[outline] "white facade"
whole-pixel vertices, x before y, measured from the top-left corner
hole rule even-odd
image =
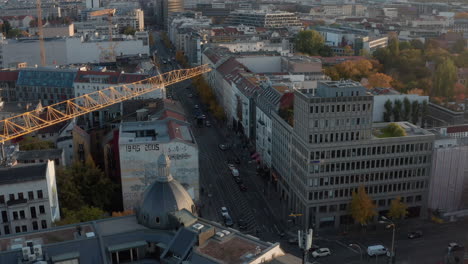
[[[86,42],[81,38],[70,37],[72,38],[61,38],[45,41],[46,57],[46,65],[62,65],[88,63],[109,62],[115,61],[115,56],[132,55],[138,55],[140,54],[149,56],[149,44],[144,45],[144,41],[134,39],[122,41],[114,40],[113,42],[105,41],[90,41]],[[28,40],[22,41],[8,40],[0,41],[0,53],[4,57],[0,59],[0,67],[8,67],[9,63],[25,62],[29,65],[40,65],[40,59],[39,44],[37,40]],[[114,52],[114,56],[112,56],[112,49]]]
[[[219,43],[218,46],[224,47],[228,48],[231,52],[255,52],[262,51],[277,52],[282,56],[286,56],[290,54],[290,53],[289,49],[284,49],[284,48],[283,44],[272,44],[265,41],[251,41],[249,42],[237,42],[223,43]]]
[[[184,186],[192,198],[196,201],[199,199],[199,171],[198,148],[194,141],[184,140],[192,137],[189,127],[180,125],[175,128],[170,125],[168,120],[158,120],[156,121],[127,122],[121,123],[119,139],[119,148],[122,190],[124,210],[133,209],[146,187],[153,183],[157,174],[157,162],[160,154],[165,153],[171,161],[171,175]],[[173,133],[181,133],[184,139],[172,138]],[[158,133],[156,137],[144,136],[154,132]]]
[[[247,97],[240,91],[235,83],[231,83],[232,87],[231,89],[233,93],[232,99],[233,113],[232,118],[236,121],[240,122],[242,124],[243,130],[244,135],[249,138],[256,135],[250,135],[250,126],[252,121],[250,119],[251,111],[250,113],[251,107],[251,100]],[[239,120],[238,111],[241,111],[242,120]],[[240,105],[241,109],[237,109]]]
[[[376,95],[372,98],[374,98],[373,111],[373,122],[384,122],[384,118],[383,118],[385,110],[385,104],[389,99],[393,104],[396,100],[400,100],[402,103],[405,98],[408,98],[410,102],[416,101],[421,104],[425,101],[428,102],[430,97],[426,96],[421,96],[414,94],[399,94],[397,95]]]
[[[0,236],[7,234],[7,228],[10,234],[20,233],[49,228],[53,222],[60,220],[60,216],[54,165],[54,161],[49,161],[45,164],[19,165],[9,168],[0,169],[0,174],[7,173],[11,170],[24,170],[14,179],[6,181],[3,178],[0,184],[0,206],[1,216],[0,221],[1,225],[0,232]],[[25,170],[35,175],[23,175]]]
[[[256,141],[256,151],[260,154],[263,164],[270,168],[271,168],[271,160],[272,138],[272,121],[270,117],[265,113],[257,106],[256,109],[256,118],[257,124],[256,133],[257,137],[255,143]]]

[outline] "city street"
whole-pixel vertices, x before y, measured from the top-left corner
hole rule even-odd
[[[184,107],[199,148],[200,172],[200,185],[203,189],[199,205],[201,216],[207,219],[223,223],[220,208],[226,205],[234,222],[234,228],[239,229],[238,222],[242,219],[248,227],[241,231],[271,242],[281,242],[281,247],[288,252],[297,256],[302,256],[297,244],[289,244],[287,240],[295,234],[288,231],[286,224],[280,220],[282,214],[288,214],[285,208],[281,206],[274,188],[270,185],[260,176],[256,175],[256,164],[251,161],[250,154],[243,146],[241,137],[224,125],[218,123],[204,107],[197,96],[195,89],[189,80],[167,88],[167,94],[172,96],[176,100],[181,102]],[[397,225],[395,244],[396,263],[437,264],[446,263],[455,256],[462,257],[464,250],[453,252],[451,257],[447,255],[447,247],[449,242],[457,242],[463,245],[468,244],[467,230],[468,220],[455,223],[438,224],[422,220],[409,220]],[[331,256],[314,260],[310,257],[309,262],[318,264],[337,263],[353,264],[362,263],[388,263],[388,259],[385,255],[378,258],[368,258],[366,251],[369,245],[382,245],[391,249],[392,229],[385,229],[385,225],[378,225],[376,230],[350,232],[346,235],[340,235],[337,230],[315,232],[313,244],[328,248],[333,252]],[[229,160],[239,158],[241,162],[236,165],[247,190],[241,191],[233,178],[227,165]],[[175,57],[163,45],[158,35],[155,33],[156,47],[160,60]],[[200,111],[212,125],[211,127],[197,125],[195,105],[199,105]],[[179,68],[177,63],[172,60],[166,64],[161,64],[163,72]],[[407,239],[408,231],[419,230],[423,232],[423,238]],[[222,151],[218,146],[222,143],[228,143],[232,145],[232,149]]]

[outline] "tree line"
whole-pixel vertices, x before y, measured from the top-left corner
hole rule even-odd
[[[420,124],[420,125],[424,124],[423,119],[427,112],[427,101],[424,100],[422,103],[415,101],[411,102],[406,96],[403,101],[398,99],[393,102],[391,100],[387,100],[384,105],[384,110],[383,116],[384,122],[391,122],[408,121],[416,125]]]

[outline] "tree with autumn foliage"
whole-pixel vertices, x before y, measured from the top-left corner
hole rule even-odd
[[[459,83],[456,83],[454,89],[455,98],[457,102],[463,102],[465,100],[466,96],[466,88],[463,84]]]
[[[394,199],[391,202],[389,211],[387,215],[390,218],[395,220],[402,219],[408,214],[408,206],[404,203],[402,201],[400,196],[399,196]]]
[[[351,215],[355,221],[362,225],[366,225],[373,217],[377,215],[376,206],[366,192],[364,186],[360,185],[357,192],[353,190],[352,199],[350,206]]]
[[[367,87],[369,88],[373,88],[378,87],[387,88],[392,87],[391,83],[393,80],[393,78],[383,73],[374,73],[370,75],[368,79],[368,83]]]
[[[114,217],[120,217],[129,215],[133,215],[134,213],[134,211],[132,210],[126,210],[124,211],[116,212],[112,212],[111,216]]]
[[[340,79],[351,79],[360,82],[362,78],[366,78],[375,72],[374,65],[370,60],[361,59],[363,60],[350,61],[346,61],[331,67],[331,69],[325,70],[325,73],[333,79],[339,80]]]

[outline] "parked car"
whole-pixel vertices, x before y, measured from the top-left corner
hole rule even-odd
[[[242,184],[243,182],[241,178],[239,177],[234,177],[235,182],[238,184]]]
[[[221,212],[222,216],[228,215],[229,214],[228,211],[227,207],[221,207]]]
[[[298,245],[298,238],[296,237],[290,237],[292,238],[288,239],[288,243],[290,244],[294,244]]]
[[[321,248],[317,245],[313,244],[312,244],[310,249],[308,250],[311,252],[315,251]]]
[[[195,109],[199,109],[199,105],[197,104],[195,105],[194,106]]]
[[[211,122],[210,121],[206,121],[205,124],[206,127],[211,127]]]
[[[239,177],[240,175],[238,170],[236,169],[232,169],[231,172],[233,177]]]
[[[236,157],[234,161],[236,164],[240,164],[241,163],[240,159]]]
[[[224,222],[227,227],[232,227],[234,224],[232,219],[229,214],[225,214],[227,215],[224,215]]]
[[[422,231],[412,231],[414,232],[409,232],[408,234],[408,238],[411,239],[418,238],[422,237]]]
[[[188,94],[188,97],[191,98],[193,97],[193,94]]]
[[[244,192],[247,191],[247,187],[242,183],[240,183],[239,186],[240,190]]]
[[[369,256],[378,256],[387,254],[387,248],[386,248],[382,245],[373,245],[368,247],[367,252]]]
[[[463,246],[455,242],[452,242],[448,244],[448,250],[451,251],[457,251],[462,249],[463,247]]]
[[[235,165],[231,163],[228,163],[228,167],[230,171],[231,170],[236,169]]]
[[[323,257],[331,255],[331,253],[330,249],[326,248],[321,248],[312,252],[312,256],[315,258],[319,257]]]
[[[240,230],[244,230],[247,229],[247,224],[243,219],[239,219],[238,224]]]
[[[219,148],[222,150],[228,150],[230,147],[230,145],[226,143],[222,143],[224,144],[219,144]]]

